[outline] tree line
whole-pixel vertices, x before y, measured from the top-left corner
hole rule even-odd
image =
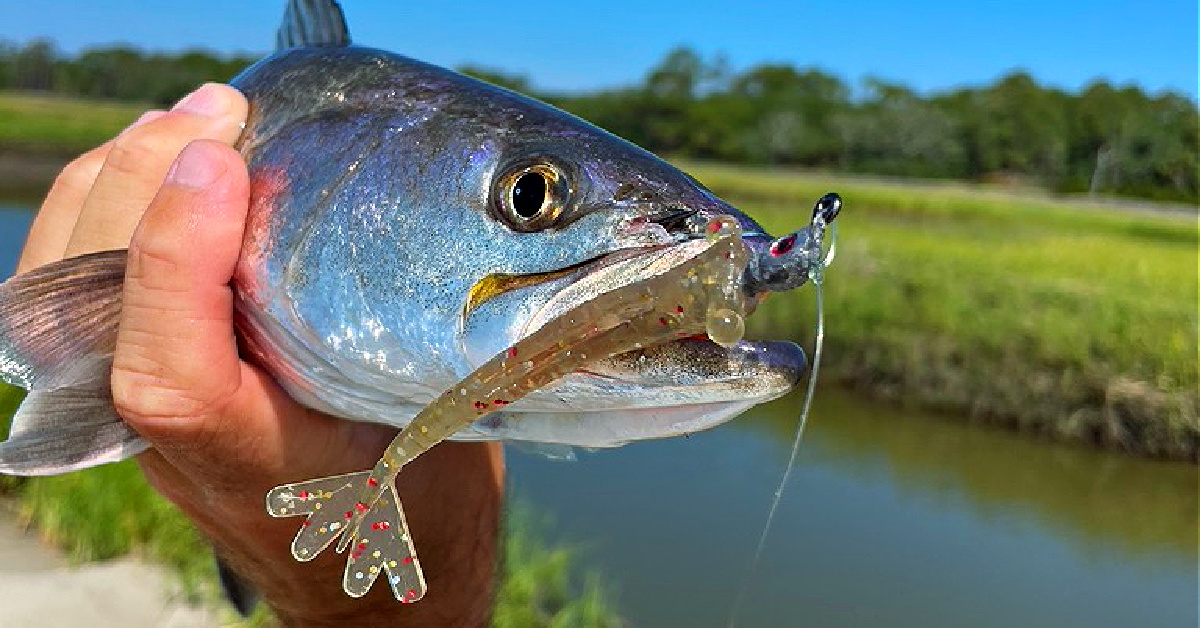
[[[689,48],[674,49],[637,84],[576,95],[537,91],[526,78],[480,67],[459,68],[469,74],[541,98],[660,154],[745,163],[788,165],[872,174],[1035,183],[1059,192],[1125,195],[1196,203],[1198,195],[1198,112],[1196,102],[1178,93],[1147,94],[1137,86],[1115,86],[1099,79],[1076,93],[1041,85],[1027,73],[1015,72],[986,85],[922,95],[901,84],[874,78],[854,85],[819,69],[766,63],[735,73],[721,57],[705,58]],[[208,52],[152,53],[125,46],[94,48],[72,55],[61,54],[49,40],[35,40],[22,45],[0,42],[0,89],[39,90],[73,95],[168,104],[203,81],[228,81],[256,57],[219,55]]]

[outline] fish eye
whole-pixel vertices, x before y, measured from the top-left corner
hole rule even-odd
[[[542,173],[528,172],[518,177],[512,187],[511,200],[514,212],[519,216],[525,219],[530,219],[536,216],[542,209],[545,204],[547,188],[546,177]]]
[[[524,163],[509,169],[497,179],[493,192],[493,205],[500,219],[516,231],[530,232],[542,230],[554,225],[561,214],[569,196],[569,187],[565,173],[559,168],[551,163],[539,161],[534,163]]]

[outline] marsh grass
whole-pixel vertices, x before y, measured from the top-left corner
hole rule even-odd
[[[65,97],[32,93],[0,91],[0,152],[18,153],[24,155],[46,155],[67,156],[77,154],[99,145],[114,136],[152,106],[140,104]]]
[[[510,505],[504,522],[502,572],[492,624],[494,628],[618,628],[623,625],[614,609],[611,592],[599,575],[593,572],[580,575],[574,566],[579,562],[578,550],[566,547],[547,545],[546,540],[552,527],[548,519],[539,516],[528,506],[519,501]]]
[[[936,408],[1063,439],[1105,444],[1144,454],[1195,460],[1200,441],[1197,413],[1197,229],[1195,212],[1117,211],[1079,202],[958,185],[919,185],[702,164],[683,165],[716,192],[760,220],[773,233],[787,232],[807,223],[813,200],[829,190],[839,191],[846,202],[839,226],[838,258],[826,275],[827,373],[837,380],[880,397]],[[771,297],[750,321],[754,334],[811,338],[811,297],[808,289]]]

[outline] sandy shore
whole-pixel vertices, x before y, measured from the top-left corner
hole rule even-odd
[[[63,554],[41,542],[33,531],[22,529],[9,509],[0,509],[0,610],[0,628],[65,628],[69,627],[110,628],[154,627],[171,628],[213,628],[221,625],[216,611],[187,605],[172,577],[163,568],[130,558],[72,566]]]

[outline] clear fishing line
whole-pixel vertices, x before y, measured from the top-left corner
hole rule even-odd
[[[728,628],[735,628],[737,619],[762,557],[769,532],[782,498],[783,493],[793,471],[810,412],[823,351],[824,334],[823,281],[824,270],[832,263],[836,254],[837,224],[830,224],[830,244],[829,249],[823,260],[811,271],[809,280],[814,287],[815,294],[816,318],[813,363],[797,428],[788,460],[775,492],[747,574],[736,598],[729,619]]]

